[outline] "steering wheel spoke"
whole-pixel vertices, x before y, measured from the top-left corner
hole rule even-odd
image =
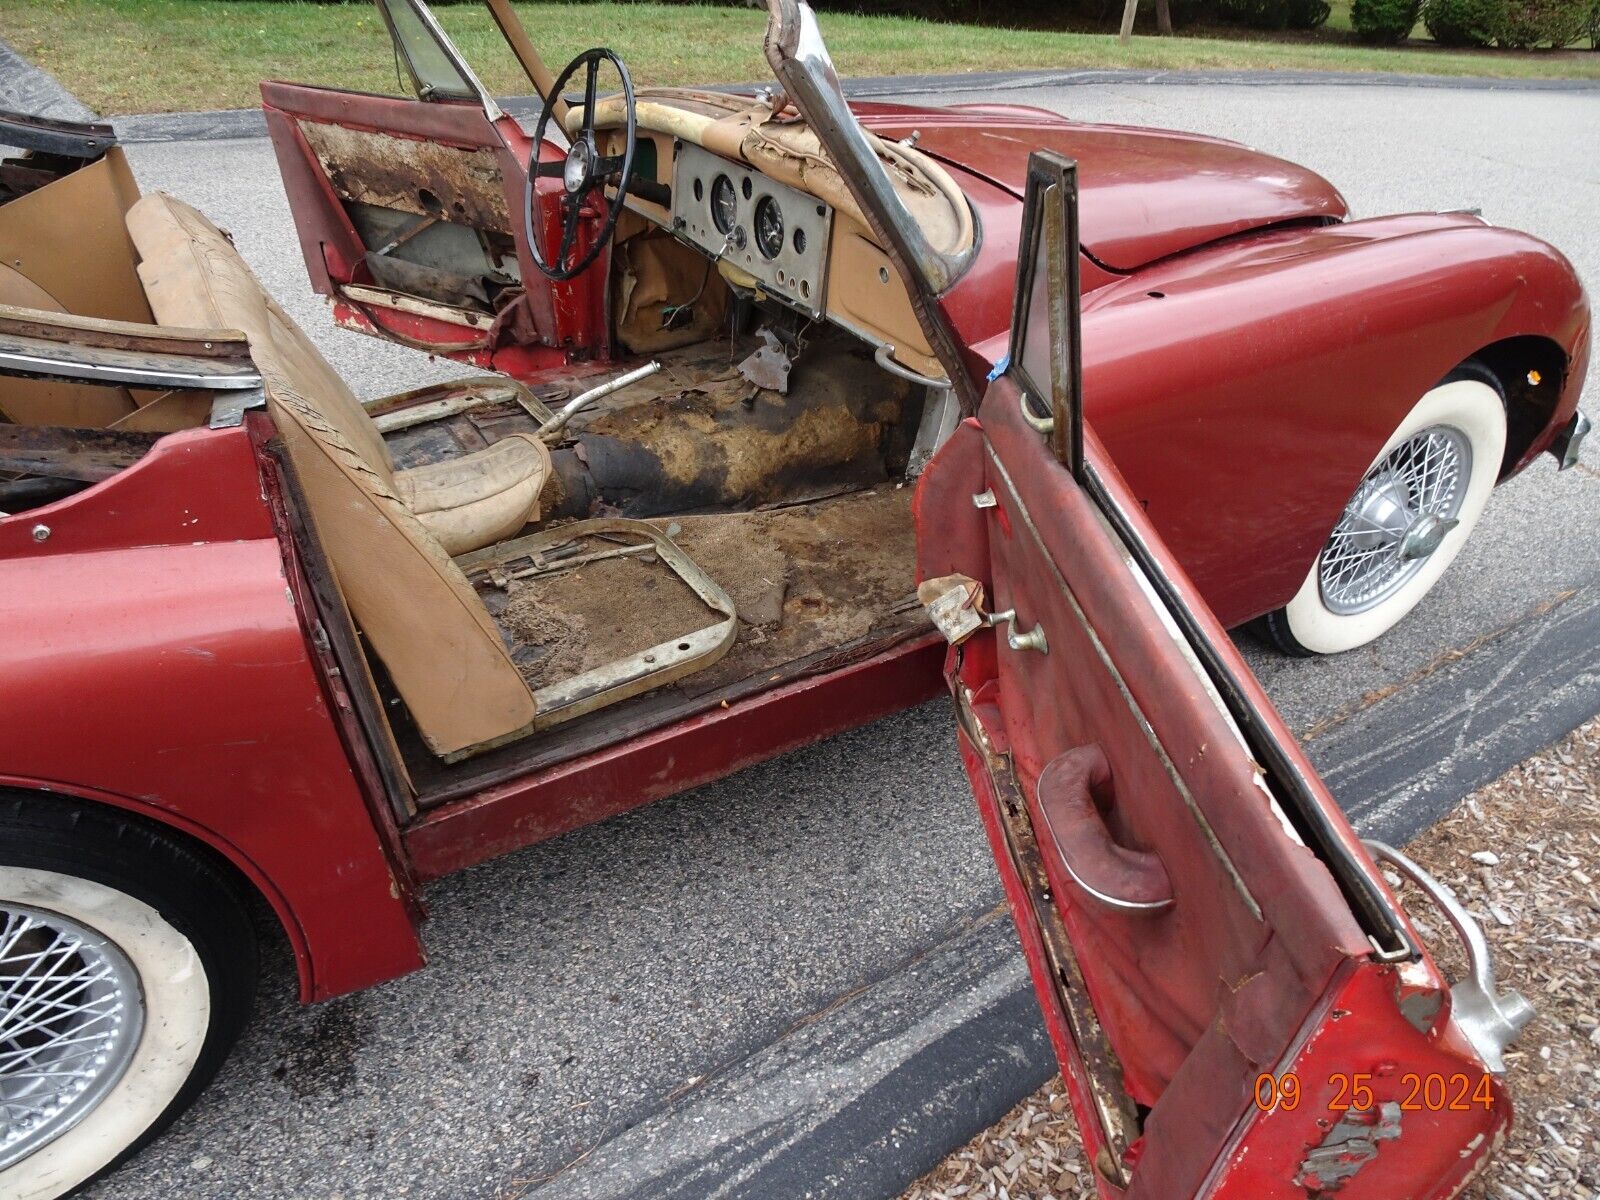
[[[630,75],[619,57],[609,49],[597,48],[580,53],[555,80],[544,101],[533,135],[534,147],[528,170],[524,201],[524,236],[529,255],[540,272],[556,282],[571,279],[589,267],[608,244],[627,197],[637,142],[636,104]],[[595,111],[599,93],[599,71],[605,62],[611,62],[621,79],[625,118],[625,138],[621,154],[599,154]],[[581,128],[572,131],[569,151],[559,161],[539,158],[556,102],[580,68],[585,72]],[[615,185],[614,195],[600,198],[605,209],[585,249],[579,252],[581,224],[593,218],[584,200],[607,182]],[[538,210],[546,203],[559,202],[563,208],[559,246],[554,256],[546,256],[546,224]],[[558,201],[550,191],[539,193],[537,179],[562,178],[563,189]]]
[[[591,57],[588,62],[586,74],[584,104],[584,131],[592,131],[594,127],[594,116],[593,111],[596,100],[598,78],[599,58]]]

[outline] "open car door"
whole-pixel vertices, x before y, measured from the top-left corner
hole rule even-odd
[[[529,155],[539,152],[516,120],[500,109],[422,0],[376,0],[394,45],[397,71],[404,70],[415,96],[388,96],[273,81],[262,83],[263,108],[312,285],[333,301],[335,320],[348,327],[481,367],[521,376],[565,363],[569,354],[605,353],[602,270],[558,285],[542,276],[529,259],[523,231]],[[524,35],[511,43],[531,79],[548,87],[548,74]],[[553,218],[560,179],[540,179],[541,217]],[[507,10],[503,0],[492,0],[497,19]],[[562,150],[545,146],[545,154],[560,161]]]
[[[1011,349],[981,403],[930,463],[916,499],[920,594],[951,644],[947,661],[961,748],[1101,1195],[1170,1200],[1204,1196],[1244,1199],[1453,1197],[1496,1145],[1511,1121],[1500,1051],[1530,1014],[1520,996],[1496,994],[1476,925],[1444,892],[1434,896],[1467,945],[1473,971],[1451,990],[1420,943],[1372,856],[1437,892],[1400,854],[1360,843],[1237,654],[1164,547],[1080,416],[1075,171],[1066,159],[1035,153],[1030,168]]]

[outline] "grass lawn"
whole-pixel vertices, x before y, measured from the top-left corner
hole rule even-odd
[[[86,103],[105,114],[255,106],[259,79],[273,77],[373,91],[396,91],[393,59],[376,11],[366,4],[327,5],[240,0],[5,0],[0,6],[0,37],[56,75]],[[1600,52],[1448,52],[1427,47],[1379,50],[1350,43],[1334,32],[1317,39],[1265,41],[1210,37],[1138,38],[1124,48],[1110,35],[989,28],[827,12],[819,20],[841,74],[862,76],[1040,67],[1220,68],[1362,70],[1481,76],[1600,78]],[[573,4],[530,2],[517,7],[554,70],[583,48],[604,43],[622,54],[638,84],[682,84],[760,80],[769,76],[760,48],[765,12],[748,8],[605,2]],[[439,8],[439,17],[492,90],[504,95],[530,92],[483,7],[463,5]]]

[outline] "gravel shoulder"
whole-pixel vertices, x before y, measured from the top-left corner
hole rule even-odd
[[[1410,843],[1407,853],[1452,887],[1483,924],[1493,947],[1500,985],[1517,988],[1535,1004],[1539,1014],[1508,1058],[1511,1089],[1518,1105],[1516,1129],[1505,1148],[1463,1195],[1463,1200],[1591,1200],[1600,1197],[1600,891],[1600,722],[1598,717],[1465,799],[1452,814]],[[905,1191],[901,1200],[1090,1200],[1096,1193],[1059,1075]],[[1405,897],[1431,946],[1453,945],[1449,932],[1412,894]],[[1457,978],[1459,965],[1440,955],[1446,972]]]

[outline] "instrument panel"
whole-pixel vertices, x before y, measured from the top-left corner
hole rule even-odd
[[[833,217],[830,207],[809,195],[689,143],[680,143],[675,154],[672,191],[672,228],[678,235],[758,280],[764,289],[818,318],[824,315],[826,271]]]

